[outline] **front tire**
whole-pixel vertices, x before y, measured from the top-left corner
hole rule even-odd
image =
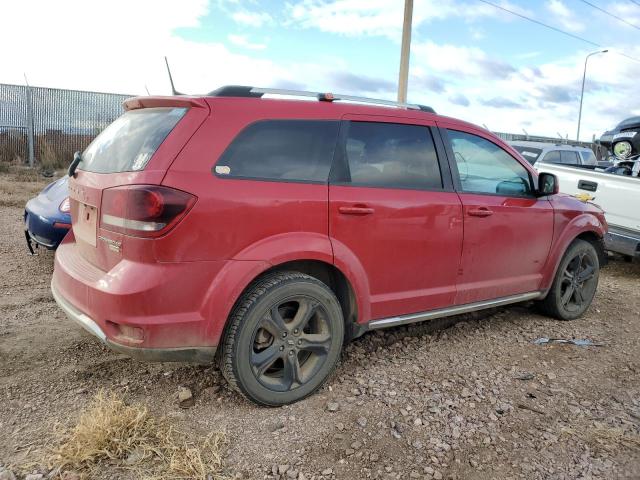
[[[551,288],[546,298],[540,302],[540,307],[544,313],[560,320],[572,320],[580,317],[589,308],[596,292],[599,276],[599,259],[596,249],[589,242],[582,240],[575,240],[568,248],[559,266]]]
[[[344,323],[341,307],[334,293],[325,284],[310,276],[297,272],[280,272],[267,275],[253,284],[238,302],[229,319],[220,354],[221,371],[231,386],[250,400],[261,405],[278,406],[292,403],[307,397],[319,388],[335,368],[340,357],[344,335]]]

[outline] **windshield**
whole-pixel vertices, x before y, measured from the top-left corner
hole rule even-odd
[[[529,163],[533,165],[537,161],[539,157],[542,152],[542,149],[534,148],[526,146],[512,145],[512,147],[522,155]]]
[[[160,145],[186,112],[186,108],[161,107],[140,109],[129,111],[122,115],[97,136],[84,152],[78,168],[82,170],[99,173],[111,173],[129,171],[138,171],[144,169],[150,159]]]

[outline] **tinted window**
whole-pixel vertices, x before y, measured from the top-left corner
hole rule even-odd
[[[548,163],[561,163],[560,155],[560,151],[555,150],[547,153],[543,159],[543,162]]]
[[[525,167],[504,150],[495,144],[481,137],[467,133],[449,130],[449,136],[454,154],[462,188],[464,192],[497,194],[519,196],[526,195],[531,192],[531,183],[529,174]]]
[[[573,151],[561,151],[560,154],[560,163],[562,164],[573,165],[577,165],[580,163],[578,157],[577,153]]]
[[[305,181],[326,182],[331,167],[339,126],[338,121],[268,120],[254,123],[245,128],[232,142],[218,161],[214,170],[217,175],[225,176],[296,181]]]
[[[145,108],[128,111],[108,126],[86,149],[82,155],[82,160],[78,168],[83,170],[100,173],[110,173],[128,171],[136,171],[144,169],[150,159],[158,148],[188,109],[178,108],[160,107],[162,108]]]
[[[514,149],[520,153],[530,164],[534,164],[542,152],[542,150],[538,148],[533,148],[524,146],[516,145],[512,145]]]
[[[590,151],[581,151],[580,153],[582,157],[584,166],[585,165],[596,165],[597,163],[597,159],[593,151],[589,150]]]
[[[428,189],[442,189],[442,183],[436,151],[430,129],[422,126],[387,123],[361,122],[350,122],[346,143],[346,157],[348,169],[346,181],[356,185],[375,186],[390,188]]]

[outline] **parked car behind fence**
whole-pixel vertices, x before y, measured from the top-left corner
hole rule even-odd
[[[28,248],[31,254],[36,253],[34,249],[40,246],[49,249],[56,249],[71,227],[70,205],[68,195],[68,183],[69,177],[65,176],[51,183],[46,187],[34,198],[28,201],[25,207],[24,217],[25,235]]]
[[[595,168],[598,163],[595,155],[592,150],[586,147],[582,147],[565,144],[554,144],[542,142],[522,141],[510,141],[509,144],[516,150],[531,164],[544,163],[559,164]]]

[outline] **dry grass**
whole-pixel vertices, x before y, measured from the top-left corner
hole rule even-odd
[[[40,167],[43,171],[47,172],[51,172],[61,168],[65,165],[60,155],[54,150],[53,146],[48,143],[45,138],[41,138],[39,144],[39,153],[38,157],[40,161]]]
[[[578,431],[572,428],[563,428],[563,433],[569,434],[582,440],[596,450],[605,450],[609,452],[622,448],[634,450],[640,450],[640,436],[632,432],[628,432],[621,428],[616,428],[603,425],[597,425],[594,427],[588,428],[583,431]]]
[[[99,478],[98,470],[117,468],[130,471],[133,476],[146,479],[223,479],[221,451],[224,443],[223,435],[217,432],[195,442],[171,426],[163,419],[157,419],[150,415],[146,407],[139,404],[128,405],[118,394],[100,391],[81,415],[76,426],[61,435],[61,445],[54,449],[50,458],[51,465],[60,475],[65,471],[76,471],[94,478]]]

